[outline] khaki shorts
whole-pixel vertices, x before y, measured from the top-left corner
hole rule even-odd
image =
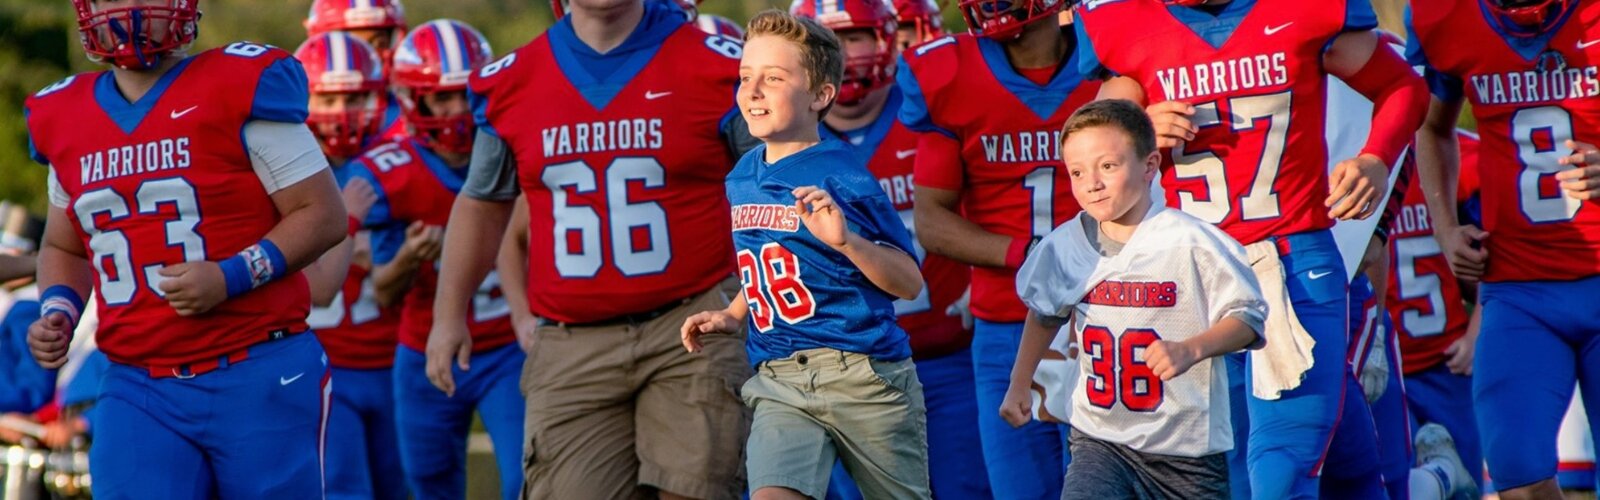
[[[930,498],[925,408],[921,386],[912,361],[883,362],[870,360],[866,355],[829,349],[799,350],[789,358],[765,362],[742,388],[743,400],[755,410],[747,451],[751,493],[763,487],[784,487],[814,498],[824,498],[836,456],[840,459],[866,499],[904,499]]]
[[[687,317],[696,312],[725,308],[729,295],[718,285],[657,318],[638,324],[624,323],[593,327],[541,326],[522,373],[522,388],[527,401],[523,499],[606,499],[654,497],[654,489],[700,499],[738,498],[743,484],[742,453],[751,415],[738,399],[737,388],[751,376],[742,335],[705,335],[703,352],[691,354],[682,347],[679,330]]]

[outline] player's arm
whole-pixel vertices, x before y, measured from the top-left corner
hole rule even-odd
[[[526,292],[527,278],[528,241],[527,237],[529,220],[526,197],[518,197],[498,254],[496,266],[501,280],[501,290],[509,307],[515,332],[520,345],[526,352],[532,345],[537,327],[538,318],[531,313]]]
[[[397,305],[411,287],[414,279],[421,266],[438,258],[441,254],[444,232],[444,228],[426,224],[420,221],[414,221],[404,227],[403,242],[389,260],[381,261],[375,260],[376,264],[373,273],[374,298],[377,303],[385,307]],[[389,228],[385,230],[393,231],[398,228]]]
[[[1347,32],[1337,36],[1323,55],[1323,63],[1328,73],[1342,80],[1353,89],[1374,103],[1371,126],[1366,143],[1357,157],[1339,162],[1330,176],[1330,194],[1324,204],[1330,208],[1330,216],[1339,219],[1365,219],[1375,212],[1386,185],[1389,168],[1411,142],[1425,115],[1428,98],[1427,86],[1399,54],[1385,47],[1373,30]]]
[[[960,190],[963,167],[961,163],[960,146],[956,139],[938,132],[919,133],[918,150],[915,161],[914,220],[917,238],[928,252],[945,256],[966,264],[991,267],[1018,267],[1030,241],[1025,239],[1019,241],[1007,236],[991,233],[960,215]],[[1008,260],[1014,247],[1020,250],[1015,252],[1016,262]]]
[[[1260,346],[1268,310],[1258,279],[1247,263],[1248,257],[1243,248],[1230,239],[1214,241],[1213,245],[1173,250],[1177,252],[1186,250],[1193,255],[1207,306],[1206,314],[1213,324],[1198,335],[1179,342],[1157,341],[1146,350],[1145,361],[1155,374],[1166,380],[1182,375],[1195,364],[1218,355]]]
[[[69,344],[84,305],[84,301],[94,286],[95,274],[83,246],[74,229],[69,215],[64,208],[69,202],[67,196],[61,189],[52,171],[49,184],[50,207],[46,217],[46,224],[38,257],[37,283],[41,290],[41,318],[29,326],[28,339],[29,348],[39,365],[48,369],[59,368],[65,364]]]
[[[794,189],[792,193],[796,200],[795,207],[803,224],[814,236],[845,256],[857,267],[874,286],[898,298],[910,300],[919,295],[924,283],[918,263],[906,251],[884,242],[889,239],[874,241],[851,229],[845,215],[846,207],[840,207],[829,192],[816,186],[807,186]],[[867,211],[855,210],[862,218],[870,217]],[[880,209],[890,211],[886,204]]]
[[[5,255],[0,255],[0,281],[9,281],[36,274],[37,269],[37,262],[34,257]]]
[[[454,203],[443,239],[440,275],[434,302],[434,321],[427,348],[427,373],[430,381],[448,395],[453,395],[455,387],[450,367],[452,358],[463,371],[468,369],[472,343],[467,331],[468,309],[474,294],[494,265],[518,192],[515,159],[507,144],[499,137],[480,127],[476,136],[467,178]]]
[[[1457,277],[1466,282],[1476,282],[1486,268],[1487,251],[1480,248],[1474,248],[1475,242],[1489,235],[1473,225],[1462,225],[1457,215],[1457,191],[1461,161],[1456,126],[1463,104],[1461,97],[1445,98],[1434,95],[1422,127],[1416,137],[1417,149],[1418,176],[1434,226],[1434,235]]]
[[[687,317],[684,324],[680,329],[680,340],[686,350],[692,353],[701,351],[702,345],[699,339],[704,334],[737,334],[747,318],[749,305],[742,288],[738,295],[732,299],[729,305],[724,310],[703,311]]]
[[[361,178],[352,178],[341,191],[344,204],[348,212],[346,238],[302,271],[307,279],[313,307],[326,307],[332,304],[342,288],[349,268],[355,245],[355,236],[372,205],[376,200],[376,196],[371,185]]]
[[[1158,341],[1151,345],[1145,356],[1146,362],[1153,372],[1163,380],[1169,380],[1184,373],[1195,364],[1200,361],[1224,354],[1242,350],[1254,343],[1258,337],[1257,331],[1237,316],[1228,316],[1198,335],[1185,340],[1176,342]]]
[[[1033,411],[1031,390],[1032,382],[1038,366],[1057,333],[1066,322],[1063,318],[1047,317],[1030,310],[1024,322],[1023,335],[1019,345],[1016,361],[1011,372],[1009,384],[999,412],[1008,423],[1015,427],[1019,427],[1031,421]],[[1069,328],[1068,335],[1076,335]]]

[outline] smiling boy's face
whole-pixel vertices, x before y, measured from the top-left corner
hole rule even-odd
[[[825,84],[815,92],[810,87],[810,76],[805,68],[801,47],[795,43],[777,36],[758,35],[751,38],[745,43],[740,69],[740,85],[737,95],[737,102],[753,136],[764,141],[782,141],[806,130],[815,131],[819,120],[818,113],[827,107],[835,91],[832,84]]]

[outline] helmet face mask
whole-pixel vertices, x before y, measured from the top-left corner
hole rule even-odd
[[[86,53],[92,60],[111,64],[119,68],[131,70],[144,70],[156,67],[172,53],[184,50],[198,36],[198,0],[169,0],[163,5],[139,5],[97,10],[93,0],[73,0],[81,42]]]
[[[325,155],[335,158],[349,158],[357,155],[370,139],[379,133],[385,104],[383,97],[386,83],[377,51],[359,38],[343,32],[332,32],[311,37],[293,53],[306,70],[311,98],[307,123],[319,140]]]
[[[1066,0],[961,0],[959,8],[969,27],[969,32],[974,35],[1004,41],[1019,38],[1025,26],[1042,19],[1050,19],[1053,25],[1057,13],[1063,6]]]
[[[1545,33],[1554,28],[1555,24],[1566,10],[1571,0],[1482,0],[1489,11],[1492,22],[1499,26],[1504,33],[1519,37],[1534,37]]]
[[[318,140],[325,155],[331,158],[350,158],[360,154],[369,139],[377,135],[381,124],[382,98],[378,92],[353,93],[312,94],[313,103],[323,99],[343,104],[323,107],[313,107],[308,116],[307,123]]]
[[[442,116],[428,105],[430,101],[459,98],[464,102],[468,81],[473,73],[491,61],[492,51],[486,39],[470,26],[455,20],[435,20],[419,26],[397,45],[393,68],[394,82],[412,137],[436,151],[470,155],[476,128],[469,108],[462,105],[463,112]]]

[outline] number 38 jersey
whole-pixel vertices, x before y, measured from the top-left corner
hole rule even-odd
[[[530,207],[528,285],[530,311],[541,317],[568,322],[593,322],[655,309],[709,289],[733,273],[723,181],[734,161],[719,133],[719,124],[732,110],[740,48],[737,40],[701,32],[692,24],[652,25],[648,31],[670,30],[658,47],[642,49],[613,71],[634,75],[620,86],[580,63],[575,51],[588,50],[573,32],[567,17],[539,38],[480,71],[471,82],[479,127],[504,139],[516,161],[519,181]]]
[[[1479,173],[1484,228],[1492,235],[1485,241],[1490,257],[1484,281],[1571,280],[1600,275],[1600,200],[1580,201],[1566,196],[1553,176],[1567,167],[1557,162],[1572,152],[1563,144],[1567,140],[1600,144],[1600,49],[1591,41],[1600,39],[1600,2],[1572,2],[1560,27],[1535,39],[1510,41],[1487,21],[1477,0],[1413,1],[1408,52],[1411,63],[1424,66],[1433,92],[1442,99],[1466,99],[1477,122],[1479,137]]]
[[[1217,228],[1180,211],[1155,206],[1119,253],[1104,258],[1096,244],[1100,226],[1085,213],[1059,227],[1037,246],[1018,273],[1017,290],[1022,301],[1038,315],[1070,320],[1079,340],[1078,375],[1070,421],[1078,431],[1146,453],[1190,457],[1220,453],[1232,448],[1227,371],[1222,356],[1200,361],[1182,375],[1163,382],[1146,364],[1148,349],[1155,341],[1178,342],[1199,335],[1224,318],[1235,316],[1259,326],[1267,315],[1267,306],[1241,246]]]
[[[75,75],[44,89],[27,101],[28,127],[35,160],[50,165],[51,204],[66,211],[97,274],[98,345],[114,362],[139,366],[169,366],[216,358],[262,341],[275,329],[304,330],[310,299],[305,278],[298,272],[221,303],[205,314],[180,318],[158,289],[162,267],[186,262],[221,261],[260,241],[281,217],[269,195],[318,172],[276,173],[254,168],[242,132],[250,121],[304,123],[308,94],[303,69],[287,52],[266,46],[237,43],[191,56],[168,71],[145,96],[131,104],[119,93],[111,71]]]
[[[1244,245],[1269,237],[1323,229],[1333,226],[1323,202],[1328,194],[1325,121],[1327,84],[1321,56],[1332,39],[1345,31],[1370,29],[1377,24],[1367,0],[1232,2],[1215,17],[1187,7],[1169,7],[1159,0],[1113,0],[1087,3],[1078,10],[1078,35],[1095,56],[1084,58],[1086,74],[1106,73],[1128,77],[1140,83],[1150,104],[1176,100],[1195,106],[1196,137],[1170,152],[1161,181],[1167,192],[1167,204],[1220,227]],[[1230,23],[1234,26],[1221,37],[1202,37],[1196,30],[1212,35]]]
[[[868,241],[897,248],[911,255],[912,247],[909,234],[880,185],[844,141],[827,140],[773,163],[765,162],[766,146],[759,146],[745,155],[726,179],[726,194],[729,201],[738,272],[749,309],[748,353],[751,364],[788,357],[796,351],[824,347],[865,354],[877,360],[897,361],[911,356],[907,334],[896,324],[894,297],[876,287],[849,259],[817,238],[799,221],[793,189],[814,185],[830,193],[850,230]]]

